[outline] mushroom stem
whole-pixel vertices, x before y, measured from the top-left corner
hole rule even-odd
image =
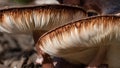
[[[52,60],[48,54],[44,53],[43,55],[42,53],[43,60],[42,64],[42,68],[54,68],[54,66]]]
[[[54,65],[52,60],[50,56],[51,55],[49,55],[41,50],[38,46],[34,46],[36,47],[36,52],[37,50],[38,56],[42,57],[41,56],[43,57],[40,59],[44,59],[42,61],[38,61],[38,63],[42,63],[42,68],[54,68]]]
[[[46,32],[48,31],[44,30],[34,30],[33,33],[33,37],[35,44],[37,42],[41,35],[45,33]]]
[[[90,67],[94,68],[92,67],[96,68],[101,65],[101,64],[105,58],[108,48],[107,46],[103,47],[100,47],[98,51],[98,52],[95,57],[92,61],[92,63],[91,61],[87,68],[92,68]]]

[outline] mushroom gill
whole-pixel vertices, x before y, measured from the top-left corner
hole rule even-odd
[[[76,64],[84,63],[85,64],[89,64],[90,62],[96,54],[99,48],[102,47],[112,47],[111,49],[108,50],[107,55],[107,59],[104,60],[104,63],[107,63],[113,65],[111,61],[115,59],[117,54],[119,53],[115,53],[115,50],[113,47],[119,47],[118,48],[120,47],[116,45],[120,45],[120,16],[106,15],[103,16],[97,16],[88,18],[73,22],[67,24],[54,29],[50,31],[49,31],[40,37],[36,45],[36,47],[40,48],[42,51],[50,55],[56,56],[57,57],[61,57],[70,62]],[[115,64],[114,61],[113,63]],[[113,49],[114,51],[112,51]],[[118,57],[117,59],[119,59]],[[113,58],[110,58],[111,57]]]
[[[64,5],[55,5],[51,4],[53,5],[45,5],[35,6],[19,7],[15,7],[3,9],[0,10],[0,32],[15,33],[25,33],[30,32],[36,30],[49,30],[53,28],[57,27],[66,23],[70,23],[68,22],[78,20],[87,16],[86,11],[81,8],[77,7],[70,6]]]

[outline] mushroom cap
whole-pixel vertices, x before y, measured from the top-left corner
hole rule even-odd
[[[120,45],[120,16],[109,15],[106,15],[102,16],[97,16],[88,18],[73,22],[67,24],[63,26],[61,26],[50,31],[49,31],[40,37],[36,45],[38,47],[44,52],[50,55],[57,56],[57,57],[61,57],[70,62],[76,64],[82,63],[86,64],[90,63],[90,62],[95,56],[100,47],[105,47],[114,46]],[[109,64],[110,63],[112,62],[109,62],[115,59],[111,59],[110,60],[109,56],[115,57],[114,58],[117,56],[112,56],[113,55],[113,52],[109,53],[111,52],[109,50],[107,57],[107,58],[104,62]],[[112,48],[111,51],[113,50]]]
[[[87,14],[85,10],[79,7],[72,6],[62,5],[56,5],[53,4],[49,5],[43,5],[33,6],[15,7],[11,7],[3,9],[0,10],[0,32],[13,33],[25,33],[29,32],[28,33],[34,30],[49,30],[53,28],[57,27],[66,23],[69,23],[69,21],[73,21],[78,20],[87,16]]]
[[[60,3],[56,0],[35,0],[35,4],[58,4]]]
[[[120,13],[116,13],[115,15],[120,16]]]

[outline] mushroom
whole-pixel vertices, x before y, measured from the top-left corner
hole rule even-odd
[[[79,7],[70,6],[64,5],[56,5],[50,4],[52,5],[45,5],[35,6],[19,7],[11,7],[3,9],[0,10],[0,32],[13,33],[26,33],[33,32],[33,35],[35,35],[39,37],[40,34],[37,33],[42,33],[38,31],[43,31],[43,34],[45,32],[53,28],[57,27],[66,23],[70,23],[68,22],[73,21],[81,19],[88,16],[87,15],[87,14],[85,10]]]
[[[72,21],[75,21],[81,19],[88,16],[87,15],[87,14],[85,10],[79,7],[70,6],[64,5],[56,5],[50,4],[52,5],[45,5],[35,6],[19,7],[12,7],[1,9],[0,10],[0,32],[10,33],[19,34],[23,33],[27,33],[27,34],[31,32],[33,33],[33,36],[36,43],[38,39],[44,32],[45,32],[51,29]]]
[[[58,4],[60,3],[56,0],[35,0],[35,4]]]
[[[115,15],[120,16],[120,13],[116,13]]]
[[[109,15],[106,15],[102,16],[97,16],[88,18],[73,22],[67,24],[54,29],[47,32],[39,38],[38,43],[37,41],[36,47],[38,54],[43,56],[43,67],[45,66],[44,64],[49,65],[50,67],[51,60],[49,55],[50,55],[63,58],[68,61],[74,64],[78,64],[83,63],[89,65],[94,65],[94,64],[98,66],[99,65],[102,63],[104,63],[108,64],[110,68],[116,68],[120,67],[120,61],[118,61],[120,57],[120,54],[118,54],[120,46],[120,38],[119,40],[120,34],[120,16]],[[100,61],[101,63],[98,62]],[[117,62],[119,63],[116,63]]]

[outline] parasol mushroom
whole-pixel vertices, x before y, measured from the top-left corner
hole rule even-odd
[[[27,33],[32,32],[36,34],[32,34],[39,37],[39,34],[37,36],[37,32],[38,33],[42,33],[38,31],[40,30],[44,32],[45,32],[53,28],[57,27],[66,23],[70,23],[68,22],[73,21],[81,19],[88,16],[87,15],[87,14],[85,10],[79,7],[70,6],[64,5],[55,5],[51,4],[53,5],[45,5],[35,6],[19,7],[10,7],[5,9],[1,9],[0,12],[0,32],[13,33]]]
[[[49,63],[51,63],[51,59],[50,59],[49,55],[52,55],[57,57],[61,57],[70,62],[74,64],[78,64],[82,63],[95,66],[96,64],[97,66],[100,65],[102,63],[104,63],[108,64],[110,68],[116,68],[120,67],[120,63],[119,60],[120,56],[118,53],[120,46],[119,47],[120,42],[120,38],[119,40],[120,34],[120,16],[108,15],[109,16],[105,15],[107,16],[100,16],[92,17],[84,19],[71,23],[65,25],[54,29],[46,33],[42,36],[40,38],[36,45],[36,47],[38,54],[43,56],[43,67],[45,66],[44,63],[48,64],[50,67]],[[101,63],[97,63],[100,61]]]

